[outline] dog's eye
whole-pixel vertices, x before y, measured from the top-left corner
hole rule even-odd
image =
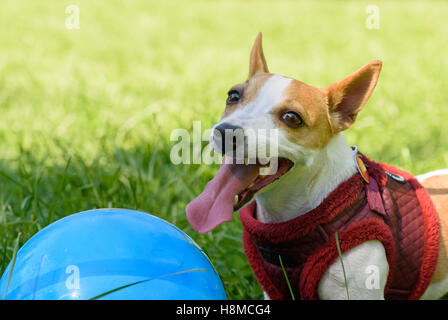
[[[302,118],[299,114],[289,111],[291,112],[286,112],[281,115],[281,119],[284,123],[290,127],[294,128],[298,128],[302,126],[304,123],[303,119]]]
[[[229,104],[234,104],[238,102],[240,100],[241,96],[239,92],[235,90],[231,90],[228,92],[228,96],[226,101],[228,105]]]

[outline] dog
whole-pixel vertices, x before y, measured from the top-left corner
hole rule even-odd
[[[209,232],[222,223],[231,221],[234,212],[240,209],[245,253],[267,299],[363,299],[438,299],[448,292],[448,169],[435,171],[416,177],[393,167],[376,163],[348,145],[343,132],[353,124],[375,88],[383,63],[377,60],[368,63],[352,74],[324,88],[316,88],[294,79],[269,72],[262,46],[262,36],[259,32],[251,51],[248,81],[234,86],[229,90],[225,109],[221,119],[212,129],[211,142],[214,149],[232,161],[224,162],[215,178],[208,183],[202,194],[187,205],[187,218],[194,229],[201,233]],[[226,132],[262,130],[276,130],[277,157],[251,157],[243,150],[244,163],[235,164],[235,152],[247,147],[247,139],[227,139]],[[275,174],[260,175],[260,169],[267,167],[266,160],[277,162]],[[268,136],[263,142],[273,143]]]

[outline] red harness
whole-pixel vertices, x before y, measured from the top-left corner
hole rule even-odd
[[[369,240],[379,240],[384,245],[389,266],[389,272],[385,292],[385,299],[417,299],[422,296],[429,284],[436,267],[439,248],[439,225],[436,210],[427,192],[411,174],[388,165],[376,163],[362,155],[362,161],[367,167],[369,179],[363,178],[361,174],[356,174],[342,184],[335,190],[314,210],[288,221],[274,224],[266,224],[256,220],[256,206],[255,201],[239,212],[243,227],[243,240],[245,252],[258,281],[271,299],[290,299],[291,295],[279,261],[280,256],[296,299],[318,299],[317,289],[319,281],[329,267],[338,257],[335,235],[337,231],[341,251],[345,252]]]

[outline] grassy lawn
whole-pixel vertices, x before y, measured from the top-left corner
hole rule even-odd
[[[249,52],[258,30],[263,32],[265,54],[271,71],[293,77],[315,86],[322,87],[349,74],[372,59],[383,60],[383,69],[376,91],[347,135],[349,141],[375,160],[391,163],[416,174],[448,166],[448,24],[448,3],[441,1],[327,1],[312,2],[284,1],[86,1],[34,1],[17,0],[0,3],[0,274],[10,260],[18,233],[22,233],[21,244],[48,224],[69,214],[93,208],[120,207],[149,212],[172,222],[191,236],[209,255],[224,283],[228,297],[232,299],[261,299],[262,293],[243,254],[240,222],[235,214],[234,223],[223,225],[208,235],[196,234],[185,219],[185,205],[198,194],[217,170],[217,165],[175,165],[170,162],[170,132],[176,128],[192,129],[193,120],[201,120],[203,130],[211,127],[221,116],[228,87],[247,78]],[[80,9],[80,30],[67,30],[65,7],[76,3]],[[366,6],[374,3],[380,10],[380,29],[366,29]]]

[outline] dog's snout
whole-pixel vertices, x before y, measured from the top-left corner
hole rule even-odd
[[[244,131],[242,127],[237,126],[229,124],[224,122],[216,126],[213,133],[214,139],[217,146],[220,150],[217,150],[223,154],[229,154],[229,152],[235,152],[239,144],[244,144]]]
[[[226,132],[230,132],[233,133],[237,130],[243,130],[241,127],[232,125],[224,122],[216,126],[214,130],[218,131],[221,136],[221,137],[225,137]]]

